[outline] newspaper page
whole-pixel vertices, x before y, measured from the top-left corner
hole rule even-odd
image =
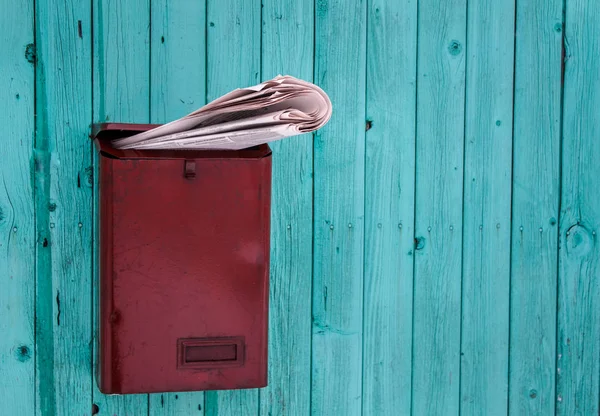
[[[182,118],[144,132],[128,137],[112,141],[113,147],[121,149],[204,149],[237,150],[316,130],[326,124],[331,117],[332,109],[330,99],[322,89],[311,83],[287,75],[280,76],[252,87],[237,89],[217,99]]]

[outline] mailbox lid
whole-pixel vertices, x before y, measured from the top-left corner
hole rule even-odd
[[[193,159],[198,158],[216,158],[235,159],[239,158],[252,159],[259,159],[271,155],[271,150],[267,144],[262,145],[240,150],[187,150],[155,149],[144,150],[130,149],[116,149],[111,146],[111,141],[118,138],[128,137],[141,132],[160,126],[159,124],[106,123],[94,124],[92,134],[97,149],[103,156],[121,159],[174,159],[189,158]]]
[[[270,149],[263,147],[238,151],[153,151],[113,153],[106,147],[117,132],[106,125],[95,137],[99,152],[100,307],[99,386],[104,393],[141,393],[263,387],[267,381],[267,353],[271,164]],[[151,126],[127,130],[118,125],[125,135]]]

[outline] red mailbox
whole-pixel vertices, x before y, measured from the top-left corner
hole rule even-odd
[[[267,353],[271,167],[271,151],[267,145],[236,151],[142,150],[119,150],[111,148],[110,141],[155,127],[151,125],[117,124],[94,125],[94,138],[98,153],[99,197],[99,307],[98,384],[101,392],[114,394],[253,388],[267,385]]]

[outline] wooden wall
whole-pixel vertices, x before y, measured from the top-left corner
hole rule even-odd
[[[4,0],[0,10],[0,322],[0,415],[341,415],[598,415],[600,399],[600,43],[600,3],[590,0],[226,0],[91,0]],[[274,143],[269,387],[259,390],[116,396],[100,394],[93,378],[96,324],[93,312],[97,298],[94,153],[88,137],[92,121],[159,123],[177,118],[234,88],[251,85],[279,74],[289,74],[317,83],[329,93],[335,110],[330,123],[318,132]]]

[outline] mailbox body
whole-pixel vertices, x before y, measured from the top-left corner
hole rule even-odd
[[[150,125],[102,124],[94,126],[94,135],[98,156],[99,313],[98,362],[97,372],[99,388],[103,393],[116,394],[249,388],[262,387],[267,384],[267,355],[271,164],[271,152],[267,145],[240,151],[114,150],[109,140],[149,129]]]

